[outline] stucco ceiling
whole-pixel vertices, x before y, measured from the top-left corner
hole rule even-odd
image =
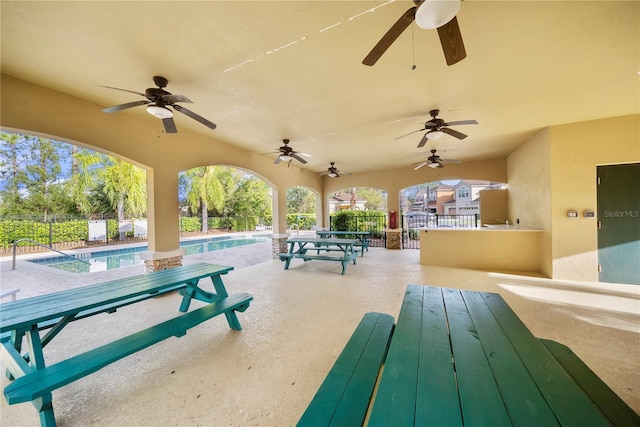
[[[372,68],[360,63],[383,34],[414,3],[407,1],[223,1],[111,2],[75,1],[15,2],[1,1],[1,45],[2,73],[94,102],[100,108],[142,99],[134,94],[101,88],[100,84],[142,92],[153,85],[152,76],[161,75],[169,79],[168,91],[189,97],[194,103],[184,105],[219,125],[214,131],[184,116],[176,115],[177,130],[188,130],[259,153],[273,152],[288,137],[293,148],[313,155],[305,168],[320,172],[333,160],[340,169],[352,172],[403,167],[427,158],[429,149],[437,148],[444,157],[466,161],[504,157],[546,126],[629,114],[640,113],[640,3],[615,1],[463,1],[458,18],[468,57],[456,65],[446,66],[436,30],[423,30],[412,24]],[[448,135],[417,150],[421,132],[396,140],[401,135],[423,128],[430,109],[440,109],[440,117],[448,121],[476,119],[480,124],[454,128],[469,135],[463,142]],[[148,116],[143,106],[116,113]]]

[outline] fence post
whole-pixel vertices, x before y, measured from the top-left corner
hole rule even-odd
[[[49,246],[52,247],[52,222],[49,222]]]

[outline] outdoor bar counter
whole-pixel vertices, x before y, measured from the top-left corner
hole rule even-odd
[[[425,228],[420,230],[420,264],[487,270],[503,270],[533,272],[541,272],[541,250],[542,230],[518,225],[486,225],[476,228]]]

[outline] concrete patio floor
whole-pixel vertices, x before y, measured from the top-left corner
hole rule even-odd
[[[185,257],[184,264],[204,261],[237,266],[224,279],[228,292],[251,292],[255,297],[247,311],[238,315],[244,330],[232,332],[222,316],[195,327],[184,337],[172,338],[122,360],[52,393],[58,426],[294,426],[363,315],[369,311],[386,312],[397,318],[407,283],[496,292],[501,295],[535,335],[567,344],[634,410],[640,413],[640,287],[632,285],[559,281],[513,273],[476,271],[419,265],[419,250],[389,250],[373,247],[341,276],[339,263],[294,260],[289,271],[284,271],[282,262],[270,259],[270,242]],[[175,316],[180,296],[173,294],[120,309],[116,314],[99,315],[72,324],[45,349],[50,362],[60,359]],[[1,288],[21,287],[18,298],[142,273],[142,268],[132,267],[92,274],[73,274],[19,260],[17,270],[11,270],[11,261],[0,262]],[[38,415],[31,404],[8,405],[1,398],[0,426],[39,426]],[[2,388],[9,381],[2,375]]]

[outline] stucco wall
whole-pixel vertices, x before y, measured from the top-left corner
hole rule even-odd
[[[551,211],[553,259],[553,278],[564,279],[594,281],[598,281],[597,234],[597,218],[584,218],[582,212],[586,209],[597,211],[597,191],[596,168],[599,165],[640,162],[640,115],[625,116],[550,127]],[[574,219],[566,217],[569,209],[575,209],[581,214]]]
[[[587,209],[597,211],[596,166],[601,165],[640,162],[640,115],[631,115],[555,126],[545,129],[534,138],[521,146],[508,157],[507,163],[509,186],[509,220],[520,218],[520,223],[544,229],[541,248],[542,273],[557,279],[588,281],[597,281],[597,218],[584,218],[582,212]],[[578,218],[567,218],[567,210],[577,210],[580,214]]]
[[[551,248],[552,243],[551,236],[551,177],[549,161],[550,153],[550,134],[549,129],[544,129],[533,138],[522,145],[509,156],[507,162],[509,196],[508,201],[508,219],[514,224],[518,219],[521,225],[543,229],[540,247],[541,253],[541,272],[547,276],[552,277]]]

